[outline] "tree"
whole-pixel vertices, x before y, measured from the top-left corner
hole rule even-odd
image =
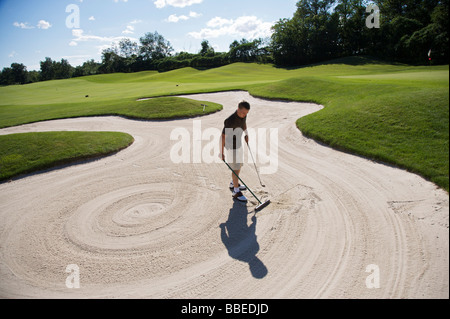
[[[102,62],[100,67],[99,68],[100,73],[111,73],[122,72],[124,64],[124,58],[120,57],[118,53],[117,47],[113,46],[112,48],[109,48],[102,51]]]
[[[447,0],[445,1],[441,1],[434,9],[431,15],[431,20],[433,27],[435,30],[434,37],[431,49],[434,50],[434,54],[431,54],[438,63],[443,63],[448,64],[449,54],[449,36],[448,32],[449,28],[449,1]]]
[[[359,0],[339,0],[335,8],[335,12],[338,16],[339,21],[338,24],[338,56],[346,56],[364,53],[370,38],[370,30],[366,28],[366,24],[365,21],[367,17],[366,10],[367,3]]]
[[[132,58],[132,57],[136,58],[139,54],[139,46],[136,42],[132,42],[130,39],[126,38],[119,42],[119,45],[120,55],[125,58]]]
[[[301,0],[297,5],[297,11],[294,15],[294,19],[298,20],[302,31],[305,35],[306,59],[309,63],[321,61],[334,57],[337,46],[338,39],[337,35],[338,21],[338,16],[329,12],[334,1],[332,0]]]
[[[92,75],[98,74],[101,63],[97,63],[92,58],[91,60],[84,62],[81,66],[77,66],[75,69],[73,76],[76,77]]]
[[[17,63],[12,63],[11,66],[11,77],[12,83],[10,84],[26,84],[27,82],[27,70],[25,65]]]
[[[34,71],[28,71],[27,74],[27,83],[32,83],[39,82],[40,80],[40,72],[38,71],[32,70]]]
[[[297,3],[297,10],[292,19],[285,19],[281,20],[273,27],[272,44],[272,50],[275,63],[282,65],[298,65],[321,61],[336,56],[338,41],[338,32],[339,18],[337,14],[331,12],[331,6],[334,0],[302,0]]]
[[[138,70],[139,55],[140,49],[139,51],[139,46],[136,42],[132,42],[130,39],[126,38],[119,42],[118,53],[123,60],[123,67],[122,72],[132,72]]]
[[[55,75],[55,72],[54,63],[51,58],[47,57],[46,56],[45,61],[40,61],[40,73],[41,81],[45,81],[54,79]]]
[[[140,39],[141,46],[140,47],[140,54],[141,58],[145,61],[153,61],[166,58],[166,57],[170,57],[173,50],[169,41],[166,41],[164,37],[156,32],[154,33],[147,33],[142,37]]]
[[[67,79],[72,77],[74,70],[72,66],[70,64],[67,59],[61,59],[61,62],[55,62],[54,65],[54,78],[57,79]]]
[[[214,48],[209,44],[209,41],[205,40],[204,39],[201,43],[201,46],[202,48],[199,53],[202,57],[203,56],[213,57],[215,54]]]
[[[197,54],[187,53],[189,52],[185,52],[181,51],[183,52],[176,53],[174,57],[177,60],[181,61],[186,60],[190,60],[197,56],[195,55]]]
[[[441,1],[437,0],[408,0],[404,1],[392,0],[380,0],[376,2],[380,9],[382,17],[381,34],[377,42],[377,45],[372,48],[372,52],[379,56],[409,63],[423,63],[428,60],[427,54],[431,48],[434,53],[434,56],[439,63],[448,63],[448,0]]]
[[[378,5],[382,13],[384,22],[390,22],[397,17],[402,17],[416,20],[423,24],[429,24],[431,20],[430,16],[436,6],[441,3],[447,2],[449,1],[431,0],[375,0],[374,2]]]
[[[306,41],[305,39],[305,35],[302,31],[298,21],[291,19],[280,19],[272,28],[273,31],[271,48],[273,57],[275,64],[284,66],[291,65],[298,65],[306,63],[304,57],[306,53],[304,50]]]
[[[5,86],[14,84],[13,83],[13,78],[12,69],[9,67],[5,67],[0,74],[0,85],[5,85]]]
[[[274,61],[277,65],[300,65],[322,61],[342,56],[368,54],[382,58],[410,63],[424,63],[427,59],[427,54],[431,48],[433,58],[439,63],[448,63],[449,49],[449,38],[448,34],[449,24],[449,0],[376,0],[372,1],[364,0],[299,0],[293,18],[280,20],[273,27],[271,49]],[[368,16],[366,9],[370,2],[374,2],[379,8],[381,28],[368,28],[365,23]],[[237,47],[237,41],[231,49]]]
[[[230,61],[231,63],[236,62],[253,62],[257,61],[259,56],[266,53],[265,51],[260,49],[262,43],[262,39],[256,39],[251,42],[243,38],[240,42],[236,40],[230,45],[230,49],[229,53]]]

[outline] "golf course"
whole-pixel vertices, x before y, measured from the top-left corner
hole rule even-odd
[[[369,59],[356,57],[332,61],[329,63],[290,70],[277,68],[267,65],[238,63],[220,68],[203,71],[190,68],[161,73],[155,71],[130,74],[99,75],[67,80],[43,82],[25,86],[12,86],[1,88],[0,123],[1,128],[47,120],[74,117],[115,115],[146,120],[196,116],[205,114],[200,104],[174,98],[162,98],[144,101],[136,101],[144,97],[155,97],[218,91],[245,90],[254,96],[272,99],[311,102],[326,106],[323,111],[299,120],[297,124],[304,134],[339,149],[398,166],[421,175],[448,191],[448,155],[449,128],[448,66],[416,67],[383,63]],[[222,106],[211,103],[205,113],[220,111]],[[11,176],[2,170],[0,176],[3,180]]]
[[[0,258],[0,297],[99,298],[132,297],[145,298],[448,298],[449,130],[449,66],[417,66],[387,62],[367,57],[349,57],[297,68],[280,68],[271,64],[237,63],[210,69],[184,68],[166,72],[115,73],[0,87]],[[174,164],[171,160],[171,132],[179,127],[192,133],[194,121],[201,121],[202,129],[222,129],[224,120],[233,113],[241,99],[253,105],[248,117],[249,129],[278,129],[278,168],[276,173],[262,176],[267,188],[261,187],[252,164],[244,165],[242,177],[259,197],[272,200],[272,204],[256,215],[254,209],[258,203],[248,193],[249,205],[234,202],[228,189],[231,176],[225,165],[217,163]],[[79,265],[81,278],[81,289],[66,289],[66,265]],[[379,270],[379,279],[373,290],[367,281],[372,266]]]

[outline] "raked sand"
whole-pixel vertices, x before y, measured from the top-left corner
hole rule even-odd
[[[135,138],[134,144],[125,150],[104,159],[33,175],[0,185],[0,298],[15,298],[449,298],[449,195],[421,177],[402,170],[334,150],[304,137],[294,124],[298,118],[322,109],[319,105],[255,99],[245,92],[222,93],[191,95],[191,99],[206,100],[224,104],[224,111],[200,118],[203,130],[210,128],[222,129],[224,119],[233,113],[239,100],[246,99],[253,105],[248,121],[250,128],[277,128],[279,136],[277,173],[261,176],[267,188],[261,187],[252,164],[246,164],[242,172],[243,179],[261,198],[272,198],[272,204],[254,217],[255,199],[247,192],[250,201],[247,206],[233,202],[228,186],[231,179],[230,172],[224,164],[174,164],[169,154],[176,142],[169,139],[174,129],[185,128],[192,136],[194,119],[159,122],[137,121],[114,117],[82,118],[43,122],[0,130],[0,134],[45,131],[117,131],[129,133]],[[66,273],[67,265],[78,265],[80,289],[66,287],[66,278],[77,273]]]

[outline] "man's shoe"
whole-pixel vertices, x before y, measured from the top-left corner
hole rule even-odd
[[[239,184],[239,188],[241,191],[245,191],[248,189],[244,186]],[[234,190],[234,184],[232,183],[230,183],[230,187],[229,185],[230,190]]]
[[[237,193],[233,191],[233,198],[241,202],[248,202],[247,198],[241,193],[243,192],[239,192]]]

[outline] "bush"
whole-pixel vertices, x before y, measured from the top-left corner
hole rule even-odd
[[[189,67],[191,63],[191,60],[178,60],[174,58],[166,58],[161,60],[160,60],[157,66],[157,70],[160,72],[164,72],[182,68],[187,67]]]

